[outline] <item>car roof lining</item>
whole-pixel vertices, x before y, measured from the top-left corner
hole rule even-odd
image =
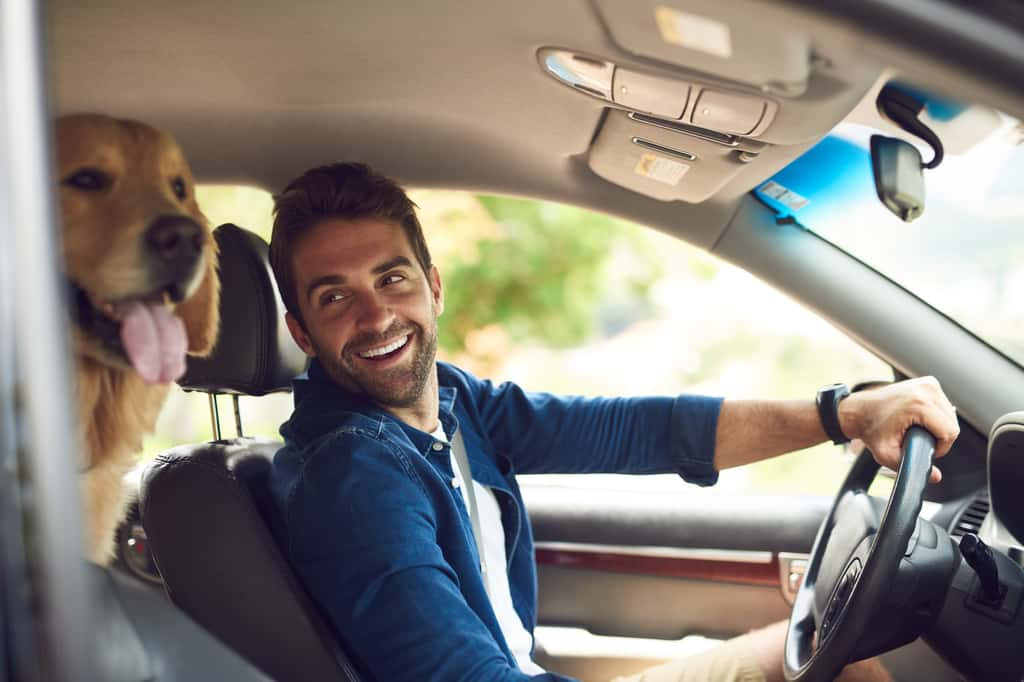
[[[806,303],[809,295],[798,276],[780,277],[772,268],[813,274],[815,265],[776,245],[774,256],[786,262],[766,265],[753,210],[773,219],[747,192],[810,147],[836,122],[852,112],[860,123],[874,115],[874,107],[856,105],[890,75],[910,76],[915,81],[1003,107],[1009,113],[1024,114],[1024,94],[977,71],[987,55],[957,54],[967,66],[939,60],[927,45],[888,41],[858,27],[883,3],[866,0],[837,21],[818,4],[791,2],[772,9],[813,34],[815,49],[826,45],[829,65],[798,99],[785,99],[768,134],[787,143],[770,146],[709,199],[699,203],[655,200],[602,179],[588,167],[588,152],[608,110],[601,101],[574,91],[547,75],[538,65],[537,50],[548,45],[566,47],[654,73],[673,73],[671,68],[631,55],[615,45],[590,3],[503,2],[374,4],[311,2],[300,13],[290,4],[228,0],[214,5],[187,0],[174,4],[58,0],[51,7],[56,113],[91,110],[145,120],[173,132],[181,141],[200,181],[250,184],[275,190],[306,168],[339,159],[365,161],[411,187],[456,189],[557,201],[597,210],[653,227],[728,258]],[[813,307],[898,367],[953,377],[959,371],[947,357],[926,366],[901,353],[913,345],[909,338],[866,339],[870,314],[843,319],[845,298],[834,288],[823,288]],[[983,430],[1012,405],[1011,394],[1020,395],[1015,377],[1009,393],[996,395],[971,420]],[[952,397],[974,395],[975,384],[968,379],[947,386]],[[760,3],[745,0],[751,23],[766,20]],[[888,9],[891,14],[919,7],[909,0],[905,9]],[[814,133],[800,138],[802,124]]]
[[[536,61],[537,49],[554,44],[650,71],[672,74],[672,67],[627,53],[613,42],[596,7],[588,3],[482,2],[469,6],[455,0],[387,5],[310,2],[298,12],[293,5],[235,0],[212,4],[186,0],[173,4],[60,0],[51,5],[51,38],[56,112],[97,111],[144,120],[173,132],[182,142],[200,180],[207,182],[240,182],[275,189],[307,167],[335,159],[360,159],[413,186],[433,186],[552,199],[607,210],[608,183],[575,165],[589,147],[603,117],[603,103],[561,86],[542,72]],[[750,0],[739,0],[752,24],[778,20],[813,35],[817,60],[830,64],[799,99],[781,100],[780,115],[767,134],[803,149],[854,108],[882,71],[865,52],[863,32],[830,22],[796,3],[769,6]],[[675,202],[669,212],[677,218],[665,222],[663,209],[646,200],[614,202],[631,219],[676,231],[696,244],[709,244],[705,230],[720,233],[740,196],[772,173],[777,163],[763,158],[728,183],[706,206]],[[678,75],[722,84],[715,76],[678,69]],[[885,45],[888,53],[908,52],[907,45]],[[794,158],[792,148],[776,156]]]
[[[833,51],[829,70],[810,81],[806,95],[783,103],[768,136],[788,143],[770,148],[707,201],[697,204],[655,202],[596,177],[583,162],[605,115],[604,103],[562,86],[540,70],[535,53],[543,46],[564,46],[653,73],[673,74],[711,84],[734,83],[637,57],[616,46],[595,9],[587,3],[478,3],[469,7],[455,0],[384,7],[313,2],[299,12],[292,5],[241,2],[160,4],[61,0],[53,4],[51,30],[56,112],[95,111],[144,120],[178,136],[201,182],[252,184],[274,190],[308,167],[337,159],[361,159],[410,186],[456,188],[480,192],[549,199],[605,211],[665,230],[707,249],[718,239],[735,209],[737,199],[797,155],[850,111],[875,81],[880,68],[866,64],[849,36],[834,28],[815,36]],[[758,3],[746,0],[753,14],[788,12],[794,24],[812,27],[792,8],[758,9]]]

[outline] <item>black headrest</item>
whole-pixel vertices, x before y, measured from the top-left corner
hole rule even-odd
[[[217,393],[230,393],[257,396],[269,393],[291,390],[291,379],[303,371],[307,358],[291,338],[284,321],[284,307],[277,290],[269,263],[267,243],[258,235],[232,224],[223,224],[213,232],[219,248],[220,304],[220,330],[218,340],[211,355],[205,358],[189,357],[186,374],[177,382],[185,389]]]

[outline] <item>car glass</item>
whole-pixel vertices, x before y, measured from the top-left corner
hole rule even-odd
[[[686,392],[745,397],[810,398],[825,380],[891,379],[890,368],[817,316],[744,271],[679,240],[641,226],[569,206],[450,191],[422,190],[411,193],[445,286],[446,307],[440,319],[440,357],[495,381],[513,380],[529,390],[588,395],[669,395]],[[831,493],[845,474],[846,459],[831,453],[835,446],[823,445],[803,453],[725,472],[717,489],[787,493]],[[250,188],[200,188],[198,195],[204,212],[215,224],[230,220],[270,238],[270,195]],[[203,396],[175,391],[146,447],[150,456],[172,445],[209,439],[209,409]],[[572,477],[540,477],[531,483],[623,489],[640,493],[654,489],[680,490],[685,484],[678,476],[644,477],[591,475]],[[291,395],[240,399],[246,434],[272,437],[291,412]],[[228,421],[222,424],[227,435],[234,435]]]
[[[966,115],[940,167],[925,171],[926,203],[922,217],[905,224],[885,208],[876,197],[868,148],[871,134],[894,134],[854,124],[841,124],[833,133],[757,189],[755,195],[783,215],[792,216],[801,224],[886,275],[1017,362],[1024,365],[1024,241],[1020,237],[1024,221],[1024,132],[1021,122],[989,109],[987,115],[976,113],[977,108]],[[927,162],[932,152],[922,144],[921,155]]]

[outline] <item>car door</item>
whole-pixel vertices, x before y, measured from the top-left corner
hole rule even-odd
[[[605,680],[619,674],[633,673],[669,659],[696,653],[722,640],[788,617],[793,592],[798,584],[817,529],[832,502],[828,496],[706,491],[687,489],[638,492],[592,488],[565,483],[529,481],[522,487],[535,532],[539,588],[539,620],[536,659],[542,666],[585,680]],[[959,676],[920,640],[883,656],[885,664],[896,680],[958,680]],[[948,505],[928,505],[928,512],[936,521],[971,510],[960,502]]]
[[[777,496],[696,489],[680,484],[678,488],[642,492],[538,482],[524,485],[524,495],[534,527],[540,593],[538,643],[542,665],[589,680],[640,670],[662,660],[697,652],[720,638],[728,638],[788,617],[790,599],[817,530],[831,500],[821,495]]]

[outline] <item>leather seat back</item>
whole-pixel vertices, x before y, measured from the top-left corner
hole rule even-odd
[[[333,632],[293,572],[275,542],[273,504],[267,483],[272,457],[282,443],[266,439],[238,438],[177,447],[159,455],[143,474],[140,487],[140,512],[151,550],[171,599],[186,613],[267,674],[277,680],[363,680]],[[266,243],[256,235],[233,225],[223,225],[214,232],[220,249],[222,331],[213,354],[204,360],[190,359],[189,370],[179,383],[188,390],[256,396],[290,389],[290,378],[303,371],[305,358],[284,330],[283,311],[268,264]]]

